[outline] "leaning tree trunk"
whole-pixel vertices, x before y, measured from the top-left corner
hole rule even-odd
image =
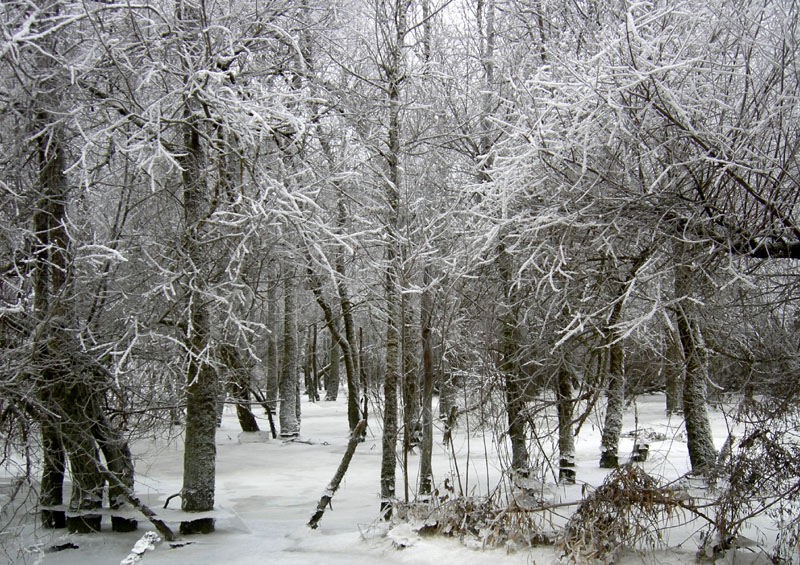
[[[224,343],[220,348],[220,360],[227,369],[230,381],[229,385],[236,407],[238,421],[243,432],[257,432],[261,430],[250,407],[250,398],[251,382],[249,370],[243,362],[240,355],[233,346]]]
[[[336,265],[337,281],[336,283],[345,331],[344,338],[346,342],[346,348],[339,339],[345,358],[345,366],[348,396],[347,400],[348,406],[348,418],[349,428],[352,434],[362,419],[366,420],[366,411],[362,415],[359,406],[360,387],[359,382],[359,368],[360,364],[356,350],[357,345],[356,340],[355,326],[353,318],[353,307],[345,281],[346,272],[345,267],[345,251],[344,246],[340,245],[337,250]],[[338,216],[337,223],[343,231],[346,227],[346,221],[348,217],[344,196],[340,196],[338,203]],[[366,434],[366,426],[363,426],[361,434]]]
[[[280,436],[286,438],[298,437],[299,433],[299,424],[297,410],[298,373],[297,369],[298,359],[297,334],[296,289],[295,274],[293,270],[287,270],[284,276],[284,345],[282,371],[280,382]]]
[[[130,448],[121,431],[113,426],[102,412],[102,408],[95,399],[93,403],[94,417],[95,424],[92,431],[106,462],[106,467],[112,478],[108,483],[108,492],[109,506],[112,510],[125,510],[130,508],[129,497],[134,491],[134,465]],[[111,513],[112,532],[127,532],[136,530],[138,525],[137,520]]]

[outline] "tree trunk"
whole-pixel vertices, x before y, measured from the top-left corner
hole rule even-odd
[[[64,510],[58,510],[51,508],[59,506],[63,503],[63,487],[66,465],[66,457],[61,439],[61,434],[56,424],[44,419],[41,425],[43,459],[39,501],[42,525],[47,528],[66,528],[66,516]]]
[[[619,465],[618,456],[618,448],[623,419],[625,401],[624,394],[625,389],[624,366],[624,350],[622,344],[613,328],[618,322],[622,307],[622,301],[618,300],[612,311],[608,325],[612,342],[608,349],[608,383],[606,391],[607,401],[605,418],[601,442],[601,451],[600,468],[615,468]]]
[[[707,472],[714,464],[717,457],[706,407],[706,377],[707,363],[704,344],[701,333],[693,312],[695,305],[687,300],[682,300],[677,310],[677,324],[679,337],[685,361],[685,368],[683,394],[683,407],[688,448],[693,472]],[[676,269],[676,298],[680,299],[691,296],[692,286],[692,274],[688,267],[680,265]]]
[[[315,402],[320,400],[316,383],[315,365],[314,358],[316,354],[316,341],[315,337],[316,331],[316,324],[311,324],[307,329],[305,351],[303,369],[305,388],[305,392],[310,402]]]
[[[575,451],[573,427],[573,398],[572,376],[567,368],[562,366],[557,372],[557,399],[559,450],[559,482],[566,484],[575,484],[576,479],[575,462]]]
[[[325,401],[337,401],[340,382],[340,348],[338,342],[331,336],[330,341],[328,370],[325,378],[326,394]],[[335,329],[338,331],[338,327]]]
[[[386,366],[384,381],[384,406],[381,467],[381,511],[387,520],[391,517],[392,501],[395,497],[396,449],[398,426],[398,384],[400,380],[400,335],[399,326],[400,310],[399,297],[395,289],[391,288],[397,284],[397,278],[393,273],[390,265],[387,293]]]
[[[449,422],[452,409],[455,405],[455,388],[452,372],[443,368],[438,371],[439,383],[439,419],[446,423]]]
[[[433,439],[433,409],[432,405],[434,382],[435,378],[433,364],[433,357],[431,339],[431,327],[433,303],[431,284],[430,267],[424,270],[423,289],[421,299],[421,332],[423,372],[422,419],[422,441],[420,463],[419,493],[424,496],[430,495],[432,491],[432,461]]]
[[[182,38],[184,72],[186,76],[183,115],[183,153],[177,156],[181,171],[185,229],[183,251],[188,260],[187,287],[188,330],[185,339],[187,354],[186,377],[186,417],[182,498],[182,510],[189,512],[211,511],[214,505],[215,485],[216,434],[218,385],[216,372],[210,364],[211,336],[211,322],[206,293],[208,282],[208,256],[203,244],[205,230],[204,221],[208,211],[205,158],[201,140],[203,125],[196,95],[191,86],[194,66],[200,58],[202,50],[202,31],[201,16],[195,4],[179,0],[177,4],[177,17]],[[181,522],[180,530],[183,534],[212,532],[214,528],[214,520],[210,518]]]
[[[286,438],[297,437],[299,433],[299,425],[297,409],[297,340],[296,283],[294,270],[287,270],[284,277],[284,342],[283,361],[280,384],[280,436]]]
[[[419,376],[417,356],[418,344],[415,338],[416,333],[415,329],[420,326],[414,322],[416,312],[410,295],[404,294],[402,298],[403,323],[402,334],[403,368],[403,384],[402,388],[403,404],[403,442],[405,455],[421,442],[419,384],[420,374]]]
[[[40,368],[42,385],[39,392],[40,402],[49,413],[42,418],[41,428],[43,459],[40,500],[42,522],[45,527],[61,528],[66,526],[65,512],[50,508],[63,504],[63,484],[66,466],[66,455],[59,421],[51,416],[60,412],[58,395],[60,375],[50,354],[49,347],[50,319],[51,297],[57,297],[63,290],[55,285],[64,281],[64,273],[60,271],[62,261],[56,261],[62,251],[58,249],[54,231],[63,220],[64,204],[67,194],[67,184],[63,174],[64,160],[57,130],[51,136],[45,135],[45,128],[52,126],[53,119],[47,111],[39,111],[36,116],[36,127],[43,131],[38,140],[38,187],[41,197],[37,203],[33,216],[33,230],[36,238],[33,255],[35,260],[33,273],[34,311],[39,324],[34,337],[34,366]],[[53,307],[58,308],[57,302]]]
[[[220,360],[227,369],[230,381],[229,385],[236,408],[238,421],[243,432],[256,432],[261,430],[250,407],[250,391],[251,387],[249,371],[243,362],[239,354],[234,347],[229,344],[222,344],[220,348]]]
[[[504,295],[503,307],[505,312],[502,318],[501,367],[505,388],[506,409],[508,421],[508,431],[512,452],[512,471],[523,476],[528,475],[528,453],[525,435],[524,388],[519,368],[519,359],[520,351],[518,322],[516,312],[517,305],[512,278],[511,256],[506,252],[502,238],[498,248],[498,268],[503,287]]]
[[[666,372],[666,411],[668,416],[683,413],[682,402],[682,388],[684,380],[683,376],[685,372],[686,362],[683,353],[680,336],[678,330],[667,330],[667,342],[668,346],[667,357],[668,362]]]
[[[121,431],[112,426],[102,411],[102,407],[95,401],[93,405],[95,415],[93,419],[96,423],[93,427],[92,431],[103,455],[109,475],[108,480],[108,491],[109,507],[113,510],[123,510],[129,508],[129,497],[134,491],[134,465],[132,456],[128,443],[124,438]],[[112,532],[127,532],[136,530],[138,526],[137,520],[111,514]]]
[[[278,292],[279,284],[277,275],[274,280],[270,281],[269,291],[268,289],[267,323],[269,331],[267,338],[266,385],[266,402],[272,414],[277,414],[279,391],[279,350],[278,345],[279,325],[278,321],[279,315],[279,294]]]
[[[384,380],[384,421],[382,441],[381,478],[381,513],[386,520],[390,519],[392,511],[392,502],[395,496],[396,452],[398,404],[397,391],[402,369],[401,335],[403,323],[400,254],[400,193],[402,181],[401,155],[400,98],[400,87],[404,74],[405,40],[407,32],[407,14],[410,7],[410,0],[395,0],[392,11],[381,24],[385,26],[391,42],[386,53],[387,63],[382,69],[385,75],[388,111],[387,149],[383,154],[387,168],[384,186],[387,208],[386,234],[387,238],[386,255],[386,306],[387,318],[386,341],[386,366]]]
[[[359,408],[359,361],[356,351],[357,344],[353,316],[353,307],[345,280],[346,273],[345,268],[345,248],[340,245],[337,250],[336,262],[337,288],[345,331],[344,338],[346,342],[346,347],[340,343],[345,359],[345,365],[348,395],[348,421],[351,434],[357,428],[361,419],[366,420],[366,413],[362,414]],[[348,215],[343,195],[338,200],[338,215],[337,224],[343,232],[346,227]],[[362,429],[362,434],[366,434],[366,425]]]

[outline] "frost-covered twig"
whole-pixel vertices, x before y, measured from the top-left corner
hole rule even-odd
[[[154,550],[157,543],[161,542],[161,538],[154,532],[146,532],[143,537],[138,540],[127,557],[121,561],[120,565],[134,565],[141,562],[144,554],[147,550]]]

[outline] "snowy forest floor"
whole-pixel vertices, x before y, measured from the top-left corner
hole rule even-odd
[[[301,440],[288,442],[240,434],[234,408],[228,408],[217,434],[216,533],[182,538],[188,544],[177,548],[163,542],[143,555],[142,563],[223,564],[267,563],[274,564],[438,564],[448,561],[461,564],[547,564],[560,562],[560,550],[554,546],[482,549],[481,539],[418,535],[411,527],[378,521],[381,431],[377,420],[372,417],[365,442],[359,445],[347,475],[316,531],[305,526],[336,470],[347,443],[346,403],[342,397],[338,402],[303,403]],[[35,511],[29,508],[28,524],[2,532],[0,562],[94,565],[120,563],[151,525],[142,519],[137,533],[112,533],[106,516],[101,534],[75,535],[35,527]],[[500,479],[505,448],[498,451],[491,432],[459,426],[451,446],[442,445],[442,429],[437,419],[433,465],[435,483],[442,494],[445,480],[473,497],[495,487]],[[662,395],[641,396],[626,412],[623,433],[637,429],[654,431],[646,471],[672,480],[688,472],[688,458],[680,417],[666,418]],[[179,511],[162,509],[166,497],[180,491],[183,453],[180,439],[155,438],[134,443],[138,495],[178,530]],[[601,484],[608,472],[598,468],[600,437],[599,415],[591,415],[582,426],[577,441],[577,485],[569,487],[546,486],[550,502],[560,505],[541,521],[556,529],[577,506],[560,506],[562,502],[580,501],[583,492]],[[668,549],[656,548],[644,553],[627,552],[617,563],[693,563],[703,523],[684,521],[664,533]],[[724,412],[713,408],[710,413],[716,446],[721,447],[728,434]],[[759,549],[738,552],[735,563],[762,563],[766,556]],[[419,456],[409,456],[409,485],[416,490]],[[630,454],[634,440],[625,436],[620,445],[621,459]],[[752,535],[767,545],[774,534],[761,528]],[[403,497],[402,464],[398,464],[398,494]],[[260,426],[268,431],[268,423],[259,408]],[[78,546],[53,553],[52,548],[68,544]],[[452,464],[451,449],[458,455],[458,471]],[[178,499],[171,501],[171,508],[179,507]]]

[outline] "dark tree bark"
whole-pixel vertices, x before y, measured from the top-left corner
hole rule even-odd
[[[430,495],[432,491],[432,461],[433,439],[433,393],[435,377],[433,363],[431,331],[433,304],[433,291],[430,287],[431,283],[430,268],[425,268],[424,273],[423,290],[421,298],[421,331],[423,370],[422,421],[422,439],[420,465],[419,494],[424,495]]]
[[[290,269],[284,273],[284,341],[283,361],[280,384],[280,436],[286,438],[298,437],[300,431],[297,410],[298,373],[297,368],[297,322],[296,299],[296,284],[294,271]]]
[[[567,484],[575,484],[576,479],[575,462],[574,428],[573,423],[573,408],[574,404],[573,397],[572,376],[569,370],[563,366],[558,369],[556,386],[558,419],[559,469],[559,482]]]
[[[176,9],[181,37],[182,59],[186,81],[183,104],[182,145],[183,152],[177,157],[181,170],[185,232],[183,240],[183,251],[188,260],[187,305],[188,310],[187,331],[185,341],[187,353],[186,368],[186,415],[182,500],[181,509],[187,512],[211,511],[214,505],[215,481],[217,405],[218,387],[216,372],[210,363],[209,354],[211,347],[211,318],[207,302],[206,291],[208,284],[208,256],[203,244],[206,228],[204,224],[209,208],[206,180],[205,152],[202,144],[203,122],[197,96],[192,87],[192,75],[202,56],[202,16],[196,4],[183,0],[178,0]],[[210,533],[214,528],[213,517],[182,522],[180,528],[181,534]]]
[[[238,421],[243,432],[255,432],[260,431],[257,421],[250,407],[250,398],[251,382],[249,370],[242,361],[241,357],[234,347],[229,344],[221,344],[220,349],[220,360],[227,369],[230,381],[229,385],[236,408]]]
[[[667,415],[682,414],[683,410],[682,405],[682,389],[684,380],[683,376],[685,372],[686,362],[683,353],[680,336],[678,330],[667,330],[667,357],[668,363],[666,371],[666,409]]]
[[[340,382],[340,347],[338,342],[335,338],[331,336],[329,343],[328,357],[329,361],[325,379],[326,394],[325,401],[337,401]],[[336,327],[338,333],[338,325],[334,319],[333,323]]]
[[[386,339],[386,366],[384,380],[384,421],[382,443],[381,474],[381,513],[388,521],[392,512],[392,502],[395,497],[398,421],[398,387],[402,374],[402,360],[401,339],[403,322],[400,254],[400,194],[402,183],[401,152],[401,111],[400,88],[404,75],[404,55],[408,12],[411,4],[410,0],[394,0],[378,25],[384,26],[388,43],[386,55],[387,64],[383,66],[384,79],[388,105],[387,149],[383,154],[386,164],[386,173],[384,189],[387,206],[387,218],[385,229],[387,238],[386,255],[386,308],[387,316]]]
[[[504,381],[508,431],[512,452],[511,468],[515,473],[525,476],[529,473],[527,444],[525,436],[524,393],[523,378],[519,366],[520,345],[518,322],[516,312],[517,305],[512,278],[511,258],[501,239],[498,249],[497,265],[504,291],[503,307],[505,311],[501,320],[502,327],[501,344],[501,371]]]
[[[280,333],[279,328],[279,292],[278,294],[279,285],[277,273],[273,280],[270,281],[267,300],[267,321],[269,332],[267,337],[266,382],[266,402],[272,414],[277,414],[279,391],[279,366],[280,368],[279,356],[278,337]]]

